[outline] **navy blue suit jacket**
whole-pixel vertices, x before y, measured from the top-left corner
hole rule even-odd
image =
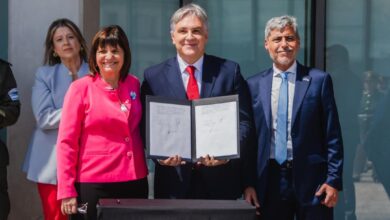
[[[155,169],[154,190],[155,198],[182,198],[205,199],[235,199],[241,196],[243,187],[246,187],[248,181],[244,179],[244,169],[243,160],[236,159],[230,161],[224,165],[213,167],[204,167],[202,166],[194,171],[192,165],[188,163],[184,165],[176,167],[162,166],[157,163]],[[241,158],[248,154],[246,148],[251,129],[251,112],[248,89],[246,83],[241,74],[239,65],[235,62],[209,55],[204,55],[203,69],[201,87],[201,98],[239,94],[239,100],[240,138]],[[144,80],[141,88],[142,100],[147,95],[160,96],[181,99],[187,99],[185,89],[179,68],[177,58],[173,57],[160,64],[151,67],[145,70],[144,75]]]
[[[316,204],[320,201],[314,195],[319,185],[326,183],[341,191],[342,187],[343,146],[340,127],[337,110],[334,98],[332,82],[330,75],[317,69],[308,68],[298,63],[293,104],[291,128],[291,132],[293,152],[293,183],[295,192],[299,201],[305,204]],[[256,136],[257,155],[256,176],[256,190],[261,204],[264,200],[264,195],[267,188],[267,167],[269,163],[272,129],[271,96],[271,91],[273,75],[273,69],[271,68],[251,77],[247,80],[249,89],[250,90]]]

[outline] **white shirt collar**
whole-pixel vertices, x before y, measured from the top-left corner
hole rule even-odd
[[[276,64],[273,64],[273,68],[274,76],[277,76],[284,72],[288,72],[290,74],[295,75],[297,71],[297,63],[295,60],[294,63],[285,71],[283,71],[279,69],[274,65]]]
[[[201,71],[202,69],[204,59],[204,55],[200,58],[193,64],[189,64],[184,61],[179,55],[180,54],[177,54],[177,58],[179,66],[180,72],[183,73],[188,73],[185,70],[188,65],[192,65],[193,66],[200,72],[203,72]]]

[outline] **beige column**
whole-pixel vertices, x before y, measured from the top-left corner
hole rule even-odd
[[[31,90],[34,80],[34,76],[37,68],[42,65],[45,37],[48,27],[53,20],[65,17],[75,22],[80,27],[86,38],[88,43],[99,27],[99,0],[13,0],[9,2],[9,30],[8,59],[13,65],[13,71],[19,88],[22,105],[21,114],[18,122],[7,130],[7,139],[10,156],[10,165],[8,168],[9,191],[11,200],[11,213],[9,217],[10,220],[31,219],[43,219],[40,202],[36,188],[36,184],[26,180],[26,176],[21,170],[22,165],[28,145],[35,123],[32,112],[31,105]]]

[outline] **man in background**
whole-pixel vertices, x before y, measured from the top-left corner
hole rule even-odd
[[[0,127],[1,129],[13,124],[17,121],[20,113],[20,107],[19,96],[18,91],[16,87],[16,82],[12,73],[10,66],[10,64],[0,59]],[[8,151],[4,142],[0,139],[0,220],[6,220],[8,216],[10,209],[10,202],[7,189],[8,189],[7,178],[7,166],[9,163],[9,158]]]

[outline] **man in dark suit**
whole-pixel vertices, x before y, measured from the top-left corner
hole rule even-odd
[[[239,100],[240,137],[241,157],[245,157],[248,137],[250,132],[250,111],[249,94],[246,83],[241,74],[239,64],[222,58],[204,54],[208,36],[207,23],[207,16],[205,12],[199,5],[189,4],[177,10],[171,18],[171,37],[177,51],[177,56],[145,70],[143,83],[141,89],[143,100],[146,95],[160,96],[181,99],[192,99],[239,94]],[[231,160],[218,160],[206,154],[197,164],[185,163],[181,159],[180,155],[173,155],[169,159],[156,161],[154,181],[154,198],[201,199],[236,199],[240,197],[247,181],[243,179],[245,169],[243,164],[244,160],[237,159]]]
[[[16,87],[16,82],[12,73],[10,66],[10,64],[0,59],[0,129],[4,128],[15,123],[19,117],[20,111],[20,105],[18,91]],[[8,194],[7,173],[7,166],[9,162],[9,157],[7,148],[4,142],[0,139],[0,220],[6,220],[8,216],[10,209],[10,203]]]
[[[333,219],[333,207],[337,204],[338,193],[342,188],[343,147],[338,115],[333,93],[332,82],[330,75],[320,70],[306,67],[298,63],[296,58],[300,45],[300,41],[295,18],[290,16],[283,16],[270,19],[266,25],[265,34],[265,47],[273,61],[273,67],[249,78],[248,82],[252,103],[255,127],[257,152],[256,178],[255,187],[260,207],[260,219],[267,219],[290,220],[297,219]],[[253,189],[246,191],[245,197],[249,200],[257,201]]]

